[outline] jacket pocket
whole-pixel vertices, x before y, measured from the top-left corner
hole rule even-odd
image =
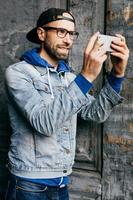
[[[36,90],[37,89],[39,91],[43,91],[47,93],[50,93],[50,88],[48,84],[48,83],[38,80],[34,80],[33,83],[33,84]]]
[[[51,91],[49,86],[47,82],[44,82],[40,80],[34,80],[33,84],[35,89],[37,90],[40,95],[43,99],[44,101],[45,99],[45,105],[49,104],[51,101]]]

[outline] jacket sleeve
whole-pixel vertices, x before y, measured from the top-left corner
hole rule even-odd
[[[90,100],[91,98],[92,103],[88,105],[89,104],[83,105],[79,113],[80,117],[81,117],[86,120],[90,120],[90,119],[99,123],[101,123],[105,121],[109,116],[114,106],[118,105],[118,104],[122,103],[122,102],[124,98],[119,95],[110,85],[108,82],[107,80],[106,83],[102,89],[101,90],[99,94],[96,99],[90,95],[88,94],[87,96]]]
[[[47,106],[44,99],[38,92],[33,85],[32,79],[28,77],[25,73],[21,71],[21,69],[14,70],[13,68],[9,67],[6,71],[6,75],[5,77],[8,96],[9,98],[19,110],[23,116],[27,119],[31,126],[38,132],[47,136],[49,136],[55,132],[68,120],[75,114],[79,113],[80,110],[82,110],[81,115],[85,118],[90,118],[97,121],[103,121],[107,116],[110,112],[112,108],[120,102],[121,96],[117,95],[112,91],[112,95],[107,94],[108,88],[110,87],[105,86],[101,92],[97,100],[92,101],[89,96],[85,96],[75,82],[76,81],[72,81],[69,86],[58,94]]]

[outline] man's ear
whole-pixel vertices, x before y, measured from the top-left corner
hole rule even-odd
[[[45,41],[46,33],[44,29],[40,27],[38,27],[37,32],[39,40],[43,42]]]

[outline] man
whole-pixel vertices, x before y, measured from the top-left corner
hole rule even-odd
[[[122,40],[113,42],[111,46],[113,50],[111,54],[115,59],[115,63],[113,63],[113,69],[108,78],[104,87],[101,91],[97,99],[89,95],[89,91],[101,70],[103,62],[107,59],[107,53],[101,42],[97,40],[99,32],[95,33],[91,38],[86,48],[84,55],[83,66],[80,74],[76,76],[72,73],[67,61],[68,56],[74,40],[79,35],[76,31],[75,19],[71,13],[65,10],[52,8],[42,13],[37,22],[37,26],[27,34],[27,39],[34,43],[40,44],[40,47],[26,52],[22,57],[22,61],[11,66],[6,71],[6,85],[9,102],[9,112],[12,129],[11,142],[9,153],[9,161],[8,165],[11,175],[6,199],[11,200],[15,199],[20,200],[69,200],[67,187],[68,181],[68,176],[72,171],[72,167],[74,162],[75,150],[76,124],[77,114],[86,119],[94,120],[98,122],[102,122],[107,119],[113,107],[121,102],[122,98],[119,94],[127,63],[129,52],[124,37],[119,34],[116,36]]]

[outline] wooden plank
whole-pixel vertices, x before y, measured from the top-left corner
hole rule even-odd
[[[94,199],[100,200],[101,194],[101,177],[99,173],[99,175],[94,172],[90,172],[82,170],[74,170],[74,171],[71,177],[71,181],[69,185],[70,195],[70,199],[73,200],[96,200]]]
[[[99,172],[101,169],[101,125],[98,125],[92,121],[88,122],[82,121],[84,120],[79,119],[78,124],[77,137],[76,156],[74,168],[71,178],[72,180],[72,186],[70,187],[72,200],[85,199],[101,199],[101,192],[98,192],[101,191],[101,177]],[[99,30],[103,33],[104,31],[104,1],[102,0],[98,1],[94,0],[83,0],[85,1],[77,0],[73,0],[69,1],[69,10],[74,14],[76,21],[76,28],[80,35],[78,39],[74,44],[69,60],[70,64],[74,70],[77,75],[80,71],[82,66],[83,56],[84,49],[93,33]],[[96,96],[102,86],[103,79],[102,72],[95,84],[95,86],[91,92]],[[89,190],[87,188],[89,184]],[[97,188],[99,188],[97,192]]]
[[[104,144],[103,153],[104,157],[103,162],[103,177],[102,181],[103,185],[103,200],[133,200],[133,161],[132,163],[133,155],[133,71],[133,38],[133,1],[129,0],[121,0],[117,1],[113,0],[109,0],[107,3],[107,10],[106,15],[107,23],[106,30],[107,34],[113,34],[117,32],[121,33],[126,37],[127,41],[130,51],[130,57],[128,66],[126,74],[126,79],[123,85],[122,94],[125,100],[121,105],[116,107],[112,113],[108,120],[104,125]],[[106,66],[107,71],[112,66]]]
[[[46,9],[54,7],[53,8],[55,7],[56,8],[62,8],[66,9],[67,7],[67,0],[47,0],[43,1],[45,0],[40,0],[40,2],[38,4],[39,9],[37,10],[40,12],[44,11]]]

